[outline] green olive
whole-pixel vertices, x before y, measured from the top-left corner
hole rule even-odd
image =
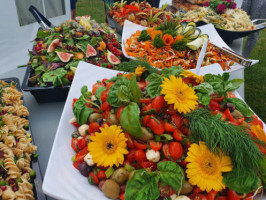
[[[107,118],[107,122],[111,124],[112,125],[119,125],[119,121],[116,115],[117,114],[114,114],[110,113]]]
[[[241,112],[235,109],[232,113],[231,113],[234,118],[237,119],[245,117],[244,116]]]
[[[147,141],[151,140],[152,138],[153,140],[153,134],[146,129],[148,128],[142,127],[141,126],[142,130],[143,136],[139,137],[138,139],[146,142]]]
[[[103,116],[101,114],[97,113],[92,113],[89,118],[89,123],[94,122],[98,121],[96,120],[99,119],[103,118]]]
[[[181,194],[187,194],[191,192],[192,192],[193,188],[193,186],[186,180],[183,185],[181,189],[180,195]]]
[[[112,176],[111,177],[112,181],[113,180],[120,185],[121,185],[128,179],[129,173],[125,168],[120,168],[116,170],[115,170]]]
[[[114,181],[109,179],[107,180],[106,180],[102,187],[102,190],[106,197],[113,199],[117,199],[119,195],[120,191],[120,186]]]

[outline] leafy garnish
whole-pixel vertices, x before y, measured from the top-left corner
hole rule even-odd
[[[82,125],[87,123],[89,117],[94,111],[95,110],[88,108],[89,107],[85,106],[85,102],[83,97],[80,97],[75,103],[73,109],[74,115],[79,125]]]
[[[148,95],[152,98],[154,98],[162,93],[160,93],[161,91],[161,87],[160,85],[162,84],[163,78],[161,75],[157,74],[153,73],[155,74],[151,74],[146,78],[146,82],[147,81],[149,82],[146,88]]]
[[[107,90],[107,88],[103,86],[101,86],[98,88],[97,89],[95,92],[95,96],[100,103],[102,103],[101,96],[102,92],[106,90]]]
[[[250,109],[241,99],[237,98],[226,98],[227,101],[235,105],[236,109],[240,111],[243,115],[247,117],[251,117],[254,114]]]
[[[132,92],[133,101],[138,104],[140,103],[140,100],[142,97],[143,96],[141,91],[137,84],[136,79],[136,75],[132,75],[134,76],[131,78],[129,86],[130,88],[131,94]]]
[[[147,30],[143,30],[142,32],[141,30],[141,33],[137,40],[140,42],[141,41],[146,41],[151,39],[151,37],[147,32]]]
[[[62,68],[58,68],[54,70],[53,71],[45,72],[42,77],[43,81],[45,82],[49,82],[53,83],[54,86],[57,86],[64,85],[62,80],[63,78],[67,73],[67,71]]]
[[[159,48],[163,47],[164,46],[164,42],[162,38],[161,39],[161,34],[157,34],[154,39],[152,44],[153,44],[154,47]]]

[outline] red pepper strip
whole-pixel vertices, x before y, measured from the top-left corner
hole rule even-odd
[[[133,5],[125,5],[125,8],[130,10],[131,11],[140,11],[139,8]]]
[[[115,11],[114,14],[115,15],[118,17],[121,17],[120,13],[119,13]]]
[[[224,113],[230,122],[235,122],[233,117],[229,109],[227,108]]]

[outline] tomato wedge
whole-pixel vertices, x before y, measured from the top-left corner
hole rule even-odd
[[[84,157],[86,156],[88,152],[87,147],[84,148],[79,152],[76,154],[75,159],[76,162],[80,163],[84,161]]]
[[[156,135],[160,135],[164,133],[165,129],[164,131],[164,127],[163,122],[162,124],[159,120],[152,116],[149,120],[147,126],[152,129],[152,130]]]
[[[152,101],[152,99],[150,98],[146,99],[140,99],[140,103],[147,104],[151,103]]]
[[[230,122],[235,122],[233,117],[229,109],[230,108],[227,108],[224,113]]]
[[[181,116],[177,114],[173,115],[172,115],[171,119],[174,124],[175,124],[178,129],[181,129],[182,127],[183,121]]]
[[[164,125],[165,131],[170,132],[174,132],[176,130],[174,126],[170,123],[169,122],[165,122]]]
[[[139,142],[135,140],[134,139],[134,144],[137,149],[143,149],[141,150],[147,149],[147,144]]]
[[[162,142],[156,142],[152,140],[150,140],[149,143],[150,147],[155,151],[156,151],[160,150],[162,146]]]
[[[183,140],[183,136],[182,132],[178,129],[175,129],[174,133],[173,134],[174,139],[178,141],[182,141]]]
[[[165,101],[163,96],[159,95],[161,96],[157,96],[153,99],[152,103],[152,107],[157,111],[158,114],[160,112],[161,108],[165,105]]]

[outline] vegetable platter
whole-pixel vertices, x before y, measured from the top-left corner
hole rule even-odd
[[[159,35],[163,32],[159,30],[150,30],[145,27],[135,24],[129,21],[126,21],[124,27],[122,37],[122,50],[125,57],[132,59],[146,59],[149,63],[155,67],[162,68],[166,66],[169,67],[173,65],[177,66],[180,65],[186,69],[195,68],[198,55],[200,51],[200,47],[205,41],[209,39],[209,42],[202,67],[214,63],[219,63],[225,71],[230,72],[242,69],[245,67],[232,61],[229,57],[218,53],[216,48],[211,44],[213,44],[219,47],[223,47],[230,48],[221,38],[212,24],[205,25],[200,27],[195,28],[195,24],[189,23],[186,25],[176,25],[175,22],[170,21],[160,26],[156,29],[169,29],[170,34],[165,32],[164,36],[155,38],[154,36],[150,37],[149,35]],[[138,41],[143,35],[143,30],[148,30],[152,33],[147,35],[146,41]],[[169,36],[170,45],[165,43],[167,39],[165,35]],[[158,48],[154,46],[155,40],[158,46],[158,41],[159,39],[159,44]],[[174,31],[172,27],[176,27]],[[184,32],[179,33],[180,30]],[[192,33],[192,36],[188,35]],[[178,42],[178,37],[180,38]],[[174,37],[170,35],[174,35]]]
[[[238,88],[243,81],[238,79],[228,81],[229,74],[217,75],[206,74],[209,67],[202,68],[201,73],[205,74],[204,78],[179,68],[164,69],[160,75],[156,73],[144,74],[145,69],[141,65],[135,73],[122,74],[117,71],[97,67],[87,63],[81,62],[78,68],[63,111],[51,153],[43,185],[43,191],[48,195],[58,199],[120,199],[134,199],[138,200],[155,199],[228,199],[246,199],[254,194],[260,183],[257,173],[257,167],[261,165],[262,155],[258,147],[254,142],[261,144],[260,149],[264,151],[262,142],[258,141],[257,137],[264,141],[265,134],[261,126],[265,126],[253,113],[244,102],[229,91]],[[171,89],[179,91],[177,95],[183,95],[183,101],[177,97],[175,101]],[[180,84],[171,84],[176,80]],[[222,72],[220,67],[215,72]],[[266,177],[260,177],[264,181]]]

